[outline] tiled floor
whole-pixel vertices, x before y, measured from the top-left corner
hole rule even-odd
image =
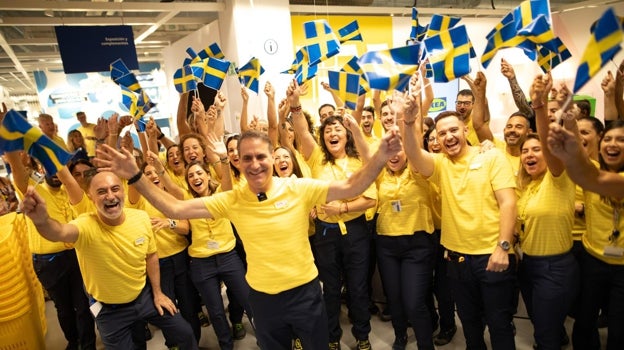
[[[394,338],[391,322],[383,322],[376,316],[372,317],[372,331],[370,338],[373,348],[377,350],[390,349]],[[46,337],[47,350],[61,350],[65,348],[66,342],[59,327],[53,303],[49,300],[46,304],[46,313],[48,321],[48,333]],[[517,328],[516,345],[518,350],[533,350],[532,326],[529,320],[525,318],[526,312],[521,304],[521,309],[514,321]],[[200,342],[200,349],[219,349],[212,327],[202,328],[202,336]],[[258,349],[254,335],[249,324],[245,318],[245,326],[248,331],[247,337],[240,341],[235,342],[235,350]],[[355,341],[351,334],[345,309],[343,306],[342,323],[344,334],[342,340],[342,349],[354,349]],[[461,323],[457,320],[458,331],[453,340],[450,344],[436,348],[446,350],[465,350],[465,344],[461,327]],[[148,350],[166,350],[161,330],[151,327],[154,337],[148,343]],[[407,349],[412,350],[417,349],[414,337],[410,330],[409,343]],[[606,343],[606,329],[600,329],[603,347]],[[565,326],[571,335],[572,320],[568,319]],[[104,348],[98,338],[98,350]],[[566,349],[572,349],[570,344]]]

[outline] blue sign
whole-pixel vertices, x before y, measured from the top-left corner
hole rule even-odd
[[[57,39],[65,73],[101,72],[110,70],[110,63],[121,58],[130,70],[138,69],[138,62],[133,33],[131,26],[119,25],[121,26],[59,26],[55,27]]]

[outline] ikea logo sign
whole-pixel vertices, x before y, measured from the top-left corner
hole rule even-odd
[[[447,106],[446,96],[441,98],[434,98],[434,99],[429,110],[429,112],[438,112],[446,110]]]

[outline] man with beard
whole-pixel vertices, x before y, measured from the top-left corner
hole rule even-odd
[[[67,349],[95,349],[96,338],[94,328],[94,322],[90,312],[88,300],[83,288],[83,280],[80,272],[76,253],[72,246],[61,242],[53,242],[43,237],[34,230],[28,230],[31,234],[29,238],[29,244],[33,260],[33,266],[38,278],[54,303],[57,313],[58,320],[65,337],[68,342]],[[75,218],[68,197],[67,192],[56,175],[52,176],[46,175],[44,183],[36,186],[36,193],[48,203],[48,215],[59,222],[66,223]],[[13,151],[6,154],[13,173],[15,187],[22,196],[26,193],[30,176],[21,160],[20,151]]]
[[[485,99],[478,101],[478,97],[474,95],[472,89],[463,89],[458,92],[455,103],[456,111],[467,128],[467,133],[466,138],[469,143],[474,146],[479,145],[481,140],[478,138],[477,131],[477,126],[473,125],[474,121],[473,114],[473,108],[476,102],[481,102],[485,103]],[[487,115],[488,119],[486,121],[484,116],[483,124],[486,124],[489,120],[489,112]],[[470,85],[470,81],[464,77],[464,78]]]
[[[175,304],[161,291],[159,264],[150,218],[144,211],[124,208],[125,193],[122,183],[118,176],[110,172],[100,172],[91,178],[87,194],[96,207],[96,212],[86,213],[67,223],[61,223],[48,215],[49,209],[48,205],[54,205],[53,201],[46,201],[32,186],[26,191],[22,205],[24,213],[30,218],[41,235],[50,241],[73,244],[76,248],[77,256],[87,292],[97,301],[92,308],[101,338],[106,348],[117,349],[133,349],[131,331],[137,320],[145,320],[161,328],[167,339],[182,349],[199,349],[190,326],[177,312]],[[129,184],[134,182],[130,179]]]
[[[370,146],[376,143],[380,140],[374,135],[373,130],[375,119],[375,111],[373,106],[367,106],[363,108],[361,114],[361,118],[360,116],[361,121],[360,125],[364,135],[366,141]]]
[[[487,104],[485,99],[486,91],[486,80],[485,76],[482,72],[478,72],[477,77],[473,80],[469,78],[465,79],[471,86],[474,93],[475,101],[472,111],[472,121],[477,135],[480,141],[491,140],[497,148],[503,151],[506,157],[510,162],[515,175],[517,175],[520,162],[519,161],[521,150],[520,148],[525,140],[527,135],[531,132],[530,121],[529,117],[519,111],[513,113],[508,119],[504,129],[504,142],[495,138],[487,122],[485,121],[487,113]]]
[[[468,349],[485,349],[484,330],[487,324],[493,349],[515,349],[512,325],[516,259],[511,255],[517,211],[516,206],[515,182],[510,165],[506,164],[503,154],[497,148],[480,153],[478,147],[469,146],[466,139],[467,129],[458,112],[444,112],[439,115],[436,125],[437,136],[444,152],[439,154],[430,154],[423,149],[422,117],[416,95],[408,95],[404,104],[397,112],[397,121],[403,125],[403,139],[408,160],[421,174],[440,187],[441,199],[441,244],[446,248],[445,255],[448,262],[448,273],[467,344]]]

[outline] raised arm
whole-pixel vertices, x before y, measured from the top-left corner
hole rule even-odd
[[[313,151],[316,146],[316,142],[313,135],[309,131],[307,122],[301,110],[301,104],[299,98],[301,94],[301,90],[299,85],[294,79],[289,86],[286,94],[290,105],[290,109],[296,134],[299,140],[301,141],[302,153],[305,159],[309,159]]]
[[[249,130],[248,111],[248,104],[249,96],[245,86],[241,84],[241,90],[240,92],[242,100],[242,104],[240,116],[240,126],[241,132],[245,132],[245,131]]]
[[[132,185],[156,208],[169,218],[176,219],[212,218],[211,214],[205,206],[202,199],[179,200],[170,194],[153,185],[142,173],[136,164],[131,153],[125,149],[118,151],[106,145],[97,150],[97,160],[102,166],[101,171],[110,171],[125,179],[131,179],[135,181],[129,181],[128,185]]]
[[[334,181],[330,183],[326,201],[330,202],[343,199],[356,197],[365,191],[374,181],[377,177],[379,173],[384,167],[387,161],[399,152],[403,148],[396,128],[387,132],[382,139],[377,150],[374,154],[369,162],[365,164],[348,178],[344,180]]]
[[[487,81],[484,73],[479,70],[474,80],[467,75],[461,78],[468,83],[474,95],[474,105],[471,113],[473,126],[480,142],[487,140],[493,141],[493,135],[488,122],[488,110],[486,98],[486,85]]]
[[[527,100],[525,95],[518,83],[515,74],[515,72],[512,65],[507,62],[503,57],[501,60],[501,73],[507,78],[512,92],[512,96],[515,104],[519,111],[526,115],[527,117],[531,118],[534,116],[533,111]]]
[[[77,240],[79,232],[77,227],[71,224],[62,224],[50,217],[48,213],[45,201],[35,190],[33,186],[29,186],[24,195],[24,198],[21,204],[21,209],[31,220],[37,229],[38,233],[43,237],[50,241],[56,242],[59,241],[69,243],[73,243]]]
[[[600,170],[592,164],[587,153],[576,136],[556,123],[551,123],[549,127],[548,144],[552,153],[564,162],[569,176],[573,181],[586,190],[597,193],[601,195],[615,197],[620,199],[624,197],[624,177],[618,174]]]
[[[616,82],[611,71],[608,71],[606,76],[603,79],[601,83],[601,87],[604,93],[604,121],[614,120],[618,120],[618,113],[616,105],[615,90]]]
[[[362,131],[354,117],[349,114],[343,114],[343,123],[346,128],[351,131],[354,141],[357,150],[363,163],[370,161],[371,155],[370,151],[369,146],[365,139]]]
[[[189,91],[181,94],[180,93],[180,97],[177,112],[176,119],[178,132],[180,136],[191,133],[192,131],[187,121],[188,115],[187,106],[189,95]]]
[[[414,170],[426,177],[432,176],[434,169],[434,159],[423,147],[422,117],[420,113],[421,108],[419,103],[418,92],[406,95],[403,107],[397,106],[396,110],[397,116],[397,123],[404,123],[401,128],[404,145],[404,149],[409,163],[410,169]]]
[[[268,133],[269,138],[271,141],[273,148],[279,146],[278,137],[278,130],[277,111],[275,101],[275,90],[270,82],[266,82],[264,89],[264,91],[267,97],[267,111]]]
[[[338,92],[334,90],[330,87],[329,83],[325,82],[321,82],[321,86],[322,86],[324,90],[328,91],[331,95],[335,105],[337,109],[343,107],[344,103],[338,94]]]
[[[618,68],[616,76],[615,95],[614,94],[616,108],[619,119],[624,119],[624,61],[623,59]]]
[[[552,154],[547,146],[548,130],[549,120],[547,110],[546,110],[548,102],[548,94],[552,87],[552,78],[549,73],[548,75],[540,75],[536,76],[531,86],[530,93],[531,98],[535,112],[537,131],[541,141],[542,147],[542,152],[546,161],[549,170],[553,176],[558,177],[565,169],[564,164],[556,157]]]

